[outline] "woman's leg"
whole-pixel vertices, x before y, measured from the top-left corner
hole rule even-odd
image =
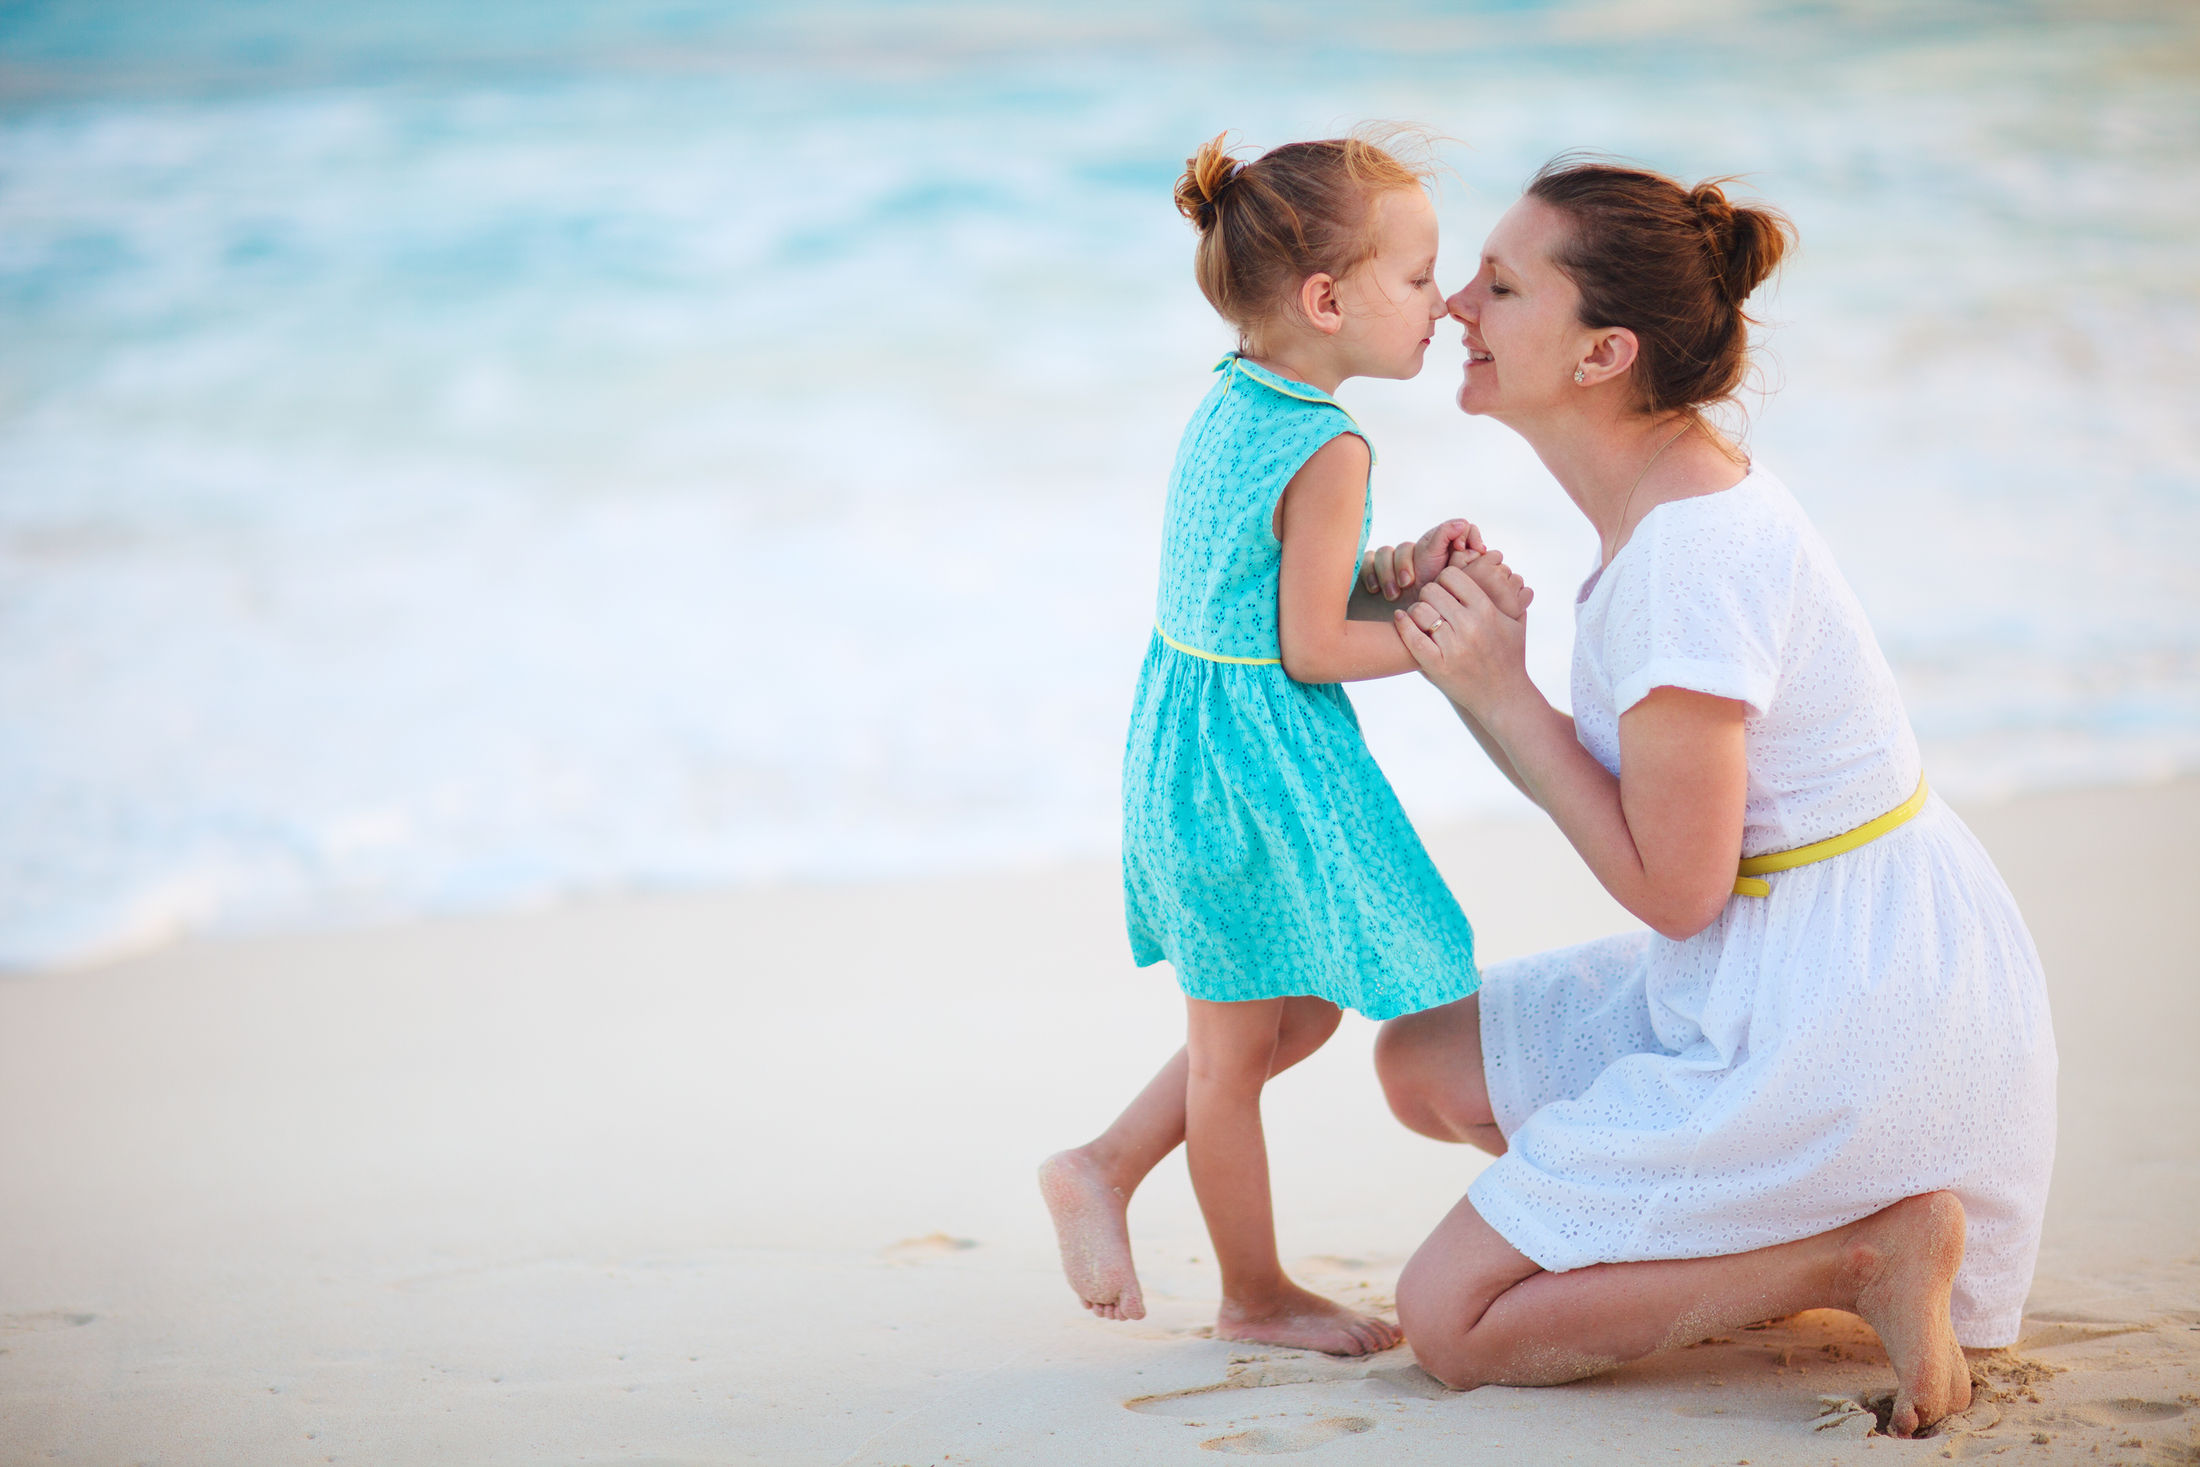
[[[1215,1333],[1221,1338],[1355,1355],[1387,1349],[1397,1343],[1398,1331],[1384,1321],[1354,1311],[1300,1287],[1284,1274],[1278,1257],[1260,1104],[1278,1046],[1286,999],[1219,1004],[1188,998],[1186,1137],[1190,1173],[1222,1274],[1222,1298]]]
[[[1493,1155],[1502,1155],[1507,1145],[1495,1122],[1484,1076],[1478,997],[1471,996],[1445,1005],[1385,1022],[1374,1046],[1377,1074],[1394,1115],[1411,1130],[1434,1139],[1471,1144]]]
[[[1870,1217],[1812,1238],[1720,1258],[1604,1264],[1558,1273],[1545,1272],[1511,1246],[1463,1199],[1409,1261],[1397,1290],[1399,1318],[1422,1366],[1457,1390],[1486,1384],[1545,1385],[1581,1378],[1656,1351],[1692,1342],[1713,1333],[1811,1308],[1836,1308],[1858,1314],[1878,1332],[1896,1373],[1893,1433],[1904,1437],[1970,1404],[1970,1377],[1950,1321],[1950,1290],[1963,1253],[1964,1217],[1960,1202],[1947,1192],[1905,1199]]]
[[[1127,1231],[1127,1208],[1130,1197],[1151,1169],[1184,1141],[1189,1050],[1180,1048],[1105,1131],[1083,1146],[1051,1156],[1040,1168],[1040,1186],[1056,1227],[1065,1273],[1084,1305],[1103,1318],[1138,1319],[1145,1315]],[[1286,998],[1269,1071],[1271,1078],[1311,1055],[1335,1032],[1342,1012],[1324,999],[1302,996]]]

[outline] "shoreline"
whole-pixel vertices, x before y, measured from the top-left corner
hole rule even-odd
[[[1210,1452],[1316,1452],[1319,1463],[1517,1462],[1524,1444],[1553,1459],[1795,1463],[2009,1450],[2028,1462],[2180,1462],[2200,1444],[2200,1076],[2196,1070],[2200,780],[2043,793],[1961,810],[2009,879],[2046,960],[2063,1062],[2061,1142],[2039,1275],[1992,1423],[1920,1445],[1857,1437],[1852,1412],[1817,1431],[1819,1398],[1884,1385],[1875,1343],[1847,1316],[1811,1314],[1553,1391],[1432,1392],[1403,1350],[1354,1363],[1206,1340],[1215,1281],[1181,1163],[1164,1164],[1131,1213],[1152,1315],[1122,1326],[1089,1320],[1062,1285],[1030,1172],[1043,1155],[1089,1136],[1179,1041],[1182,1016],[1166,973],[1129,966],[1111,863],[919,880],[625,895],[343,932],[190,939],[124,960],[0,980],[0,1444],[0,1459],[520,1463],[564,1459],[804,1463],[1208,1461]],[[1374,1026],[1349,1018],[1337,1041],[1277,1084],[1267,1105],[1283,1253],[1313,1285],[1379,1306],[1405,1257],[1480,1168],[1478,1154],[1412,1137],[1386,1115],[1366,1063]],[[1431,828],[1426,843],[1467,907],[1487,961],[1631,926],[1546,823],[1527,817]]]
[[[1051,877],[1068,880],[1116,870],[1113,853],[1056,851],[1012,860],[995,855],[950,857],[937,871],[866,871],[843,878],[789,873],[726,881],[676,879],[539,892],[488,905],[419,909],[364,909],[365,915],[329,916],[306,922],[198,926],[173,922],[125,928],[58,960],[0,967],[0,984],[61,978],[155,958],[183,947],[342,940],[479,923],[523,922],[569,910],[617,907],[643,912],[662,904],[728,901],[814,891],[852,894],[919,886]],[[2036,800],[2174,787],[2200,781],[2200,768],[2156,772],[2124,783],[2085,779],[1949,800],[1960,811],[1987,817],[2004,806]],[[1531,827],[1550,833],[1541,812],[1508,791],[1502,807],[1415,824],[1432,853],[1443,845],[1465,862],[1481,832]]]

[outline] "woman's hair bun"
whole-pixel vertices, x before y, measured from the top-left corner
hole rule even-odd
[[[1561,212],[1568,226],[1551,257],[1581,292],[1577,313],[1584,326],[1626,328],[1637,338],[1637,357],[1631,373],[1642,407],[1649,412],[1693,412],[1731,399],[1749,367],[1749,296],[1770,277],[1795,244],[1794,228],[1783,214],[1766,204],[1737,204],[1728,198],[1723,177],[1692,186],[1619,160],[1572,154],[1552,159],[1530,182],[1526,195]]]
[[[1226,149],[1227,133],[1222,133],[1204,143],[1188,161],[1175,189],[1174,198],[1178,210],[1204,234],[1215,222],[1217,201],[1232,181],[1240,164]]]
[[[1687,192],[1687,203],[1702,227],[1714,264],[1714,273],[1727,300],[1738,307],[1774,272],[1793,243],[1793,226],[1778,212],[1746,205],[1738,207],[1726,198],[1722,187],[1729,179],[1706,180]]]

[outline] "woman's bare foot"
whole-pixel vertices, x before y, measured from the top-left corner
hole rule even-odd
[[[1313,1350],[1341,1356],[1358,1356],[1387,1350],[1398,1344],[1402,1337],[1397,1327],[1382,1319],[1358,1312],[1287,1282],[1275,1297],[1256,1306],[1226,1299],[1218,1315],[1215,1336],[1222,1339]]]
[[[1134,1268],[1127,1228],[1127,1196],[1108,1182],[1097,1165],[1080,1149],[1052,1155],[1039,1169],[1039,1183],[1055,1227],[1065,1276],[1085,1306],[1101,1318],[1133,1320],[1144,1318],[1143,1298]]]
[[[1954,1335],[1950,1310],[1951,1286],[1964,1254],[1965,1218],[1960,1201],[1948,1192],[1935,1192],[1906,1199],[1865,1220],[1849,1241],[1849,1261],[1858,1281],[1854,1309],[1878,1334],[1897,1376],[1891,1434],[1907,1438],[1970,1405],[1970,1370]]]

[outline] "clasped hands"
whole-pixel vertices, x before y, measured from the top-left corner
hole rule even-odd
[[[1423,674],[1458,706],[1474,711],[1511,680],[1525,681],[1525,614],[1534,594],[1486,543],[1477,527],[1463,519],[1443,521],[1413,543],[1378,547],[1363,557],[1359,581],[1366,591],[1394,602],[1418,586],[1419,596],[1393,613],[1394,626]]]

